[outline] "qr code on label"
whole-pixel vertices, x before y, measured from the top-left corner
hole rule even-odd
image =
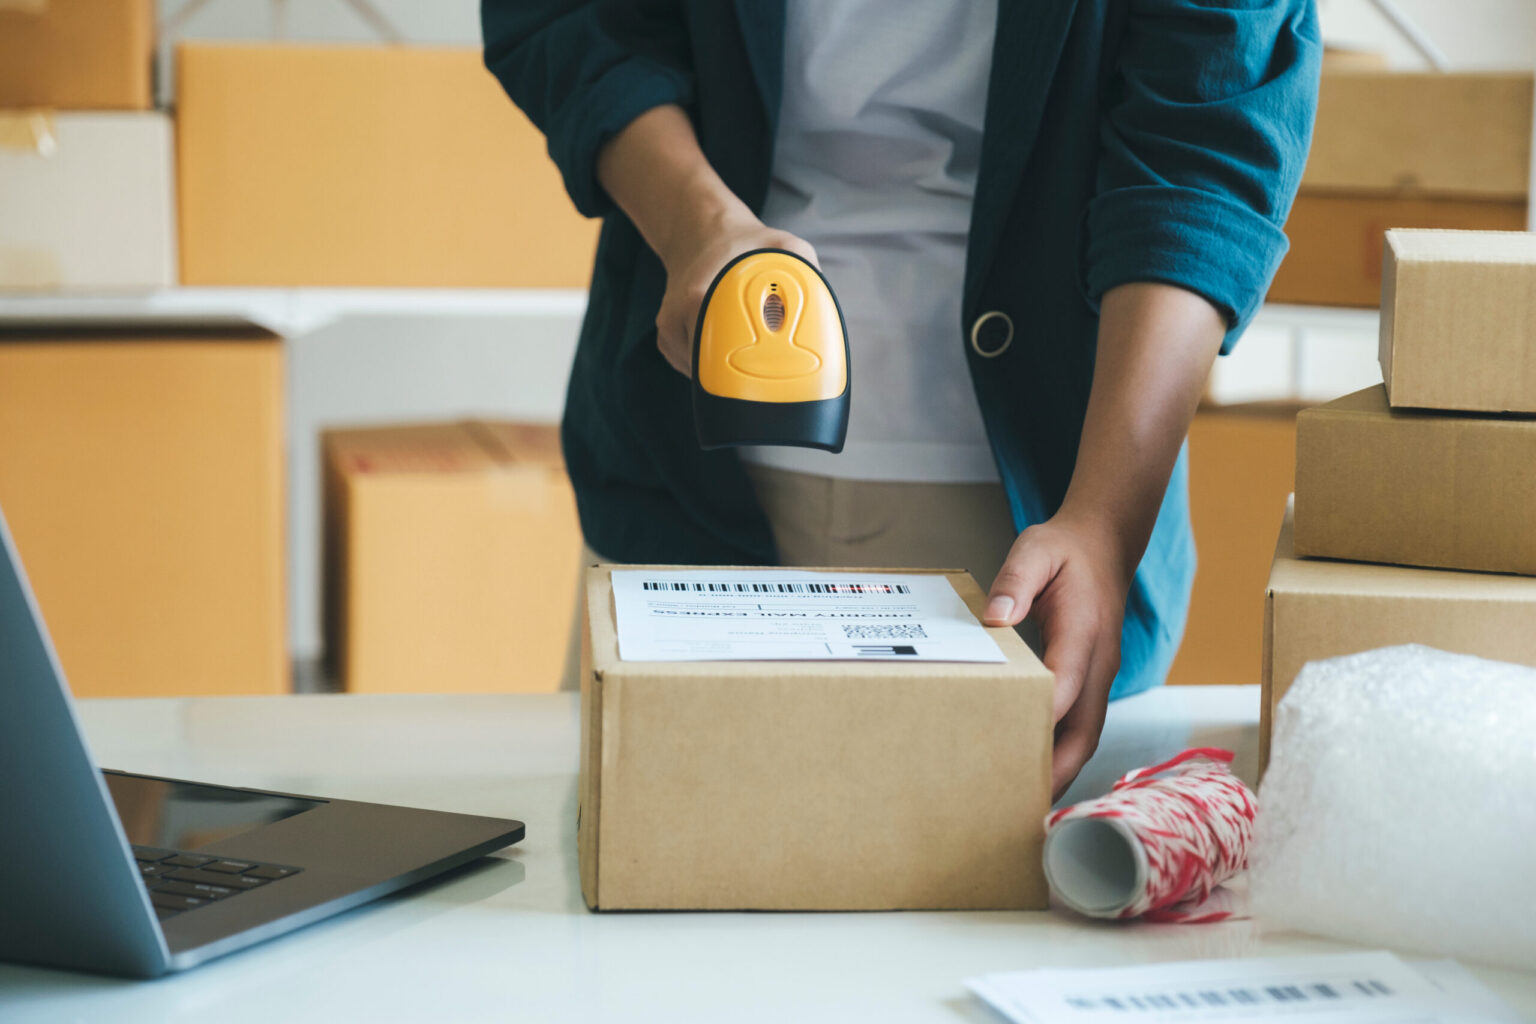
[[[922,626],[918,624],[843,624],[842,628],[846,638],[851,639],[926,639],[927,635]]]

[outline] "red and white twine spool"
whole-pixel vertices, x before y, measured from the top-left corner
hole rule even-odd
[[[1210,748],[1191,749],[1164,763],[1132,771],[1116,782],[1108,795],[1053,812],[1046,821],[1045,867],[1052,889],[1070,907],[1092,917],[1143,918],[1151,921],[1197,923],[1228,919],[1232,912],[1208,900],[1215,888],[1245,868],[1256,810],[1256,796],[1231,771],[1232,752]]]

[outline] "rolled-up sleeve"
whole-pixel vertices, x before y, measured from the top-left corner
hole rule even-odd
[[[1288,245],[1282,228],[1302,176],[1315,113],[1321,49],[1313,0],[1234,3],[1229,0],[1135,0],[1128,5],[1111,96],[1100,122],[1101,154],[1096,193],[1085,218],[1084,284],[1095,306],[1106,290],[1131,281],[1156,281],[1180,286],[1202,295],[1222,313],[1229,327],[1222,351],[1229,350],[1259,306]]]
[[[599,3],[574,0],[481,0],[481,16],[486,66],[500,82],[511,99],[545,135],[549,152],[578,211],[587,216],[602,216],[613,204],[596,179],[595,164],[599,148],[640,114],[659,105],[692,103],[693,76],[685,61],[686,39],[682,23],[660,3],[638,5],[625,17],[638,32],[615,32]],[[644,18],[633,12],[646,7]]]

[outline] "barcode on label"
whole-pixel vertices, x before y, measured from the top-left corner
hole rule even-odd
[[[1367,999],[1393,995],[1393,990],[1378,980],[1370,979],[1338,984],[1319,982],[1202,990],[1190,992],[1147,993],[1069,997],[1065,1002],[1074,1010],[1100,1012],[1106,1010],[1134,1013],[1173,1010],[1255,1006],[1263,1004],[1295,1004],[1319,1001],[1336,1001],[1348,998]]]
[[[927,635],[922,625],[918,624],[843,624],[841,628],[846,638],[851,639],[926,639]]]
[[[644,591],[716,594],[804,594],[842,596],[881,595],[897,595],[910,593],[910,588],[904,584],[873,583],[868,582],[818,583],[762,582],[701,582],[643,581],[642,587]]]

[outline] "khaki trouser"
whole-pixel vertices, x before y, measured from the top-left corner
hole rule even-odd
[[[988,589],[1016,537],[1002,484],[941,484],[853,481],[746,465],[772,529],[783,566],[840,566],[874,568],[960,568],[970,571],[984,591]],[[579,635],[584,588],[580,587],[561,690],[579,690]],[[605,560],[584,545],[581,566]]]

